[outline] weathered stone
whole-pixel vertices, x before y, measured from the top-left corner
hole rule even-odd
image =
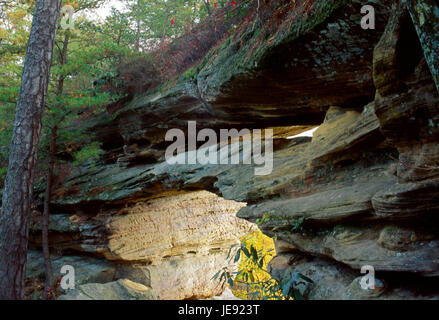
[[[323,260],[315,258],[316,259],[307,258],[303,256],[291,253],[278,253],[276,257],[269,263],[269,270],[273,277],[279,281],[282,281],[283,277],[288,274],[285,271],[289,269],[303,274],[313,280],[313,285],[308,295],[308,299],[315,300],[325,300],[340,299],[344,294],[351,281],[355,278],[355,272],[336,264],[327,262]]]
[[[360,156],[361,151],[377,145],[384,140],[379,129],[379,122],[374,112],[373,103],[365,106],[362,113],[351,110],[344,110],[338,107],[331,107],[328,111],[324,122],[314,134],[307,151],[307,157],[310,161],[310,166],[316,166],[330,162],[333,165],[345,160],[354,160]]]
[[[362,277],[357,277],[359,278],[354,279],[351,284],[347,287],[346,291],[343,295],[343,298],[349,300],[356,300],[375,299],[380,297],[385,291],[385,285],[380,279],[374,278],[374,288],[368,288],[366,289],[361,287],[361,281]]]
[[[90,121],[83,128],[97,134],[106,152],[104,158],[107,163],[117,163],[127,167],[162,161],[165,148],[164,137],[167,130],[174,128],[186,129],[188,120],[196,120],[199,128],[211,128],[217,130],[224,128],[261,127],[287,125],[315,125],[320,124],[328,107],[335,105],[344,107],[359,108],[373,100],[374,92],[370,63],[374,48],[386,23],[390,11],[388,7],[389,0],[375,1],[374,6],[381,13],[376,16],[376,32],[363,32],[357,27],[361,17],[362,1],[333,0],[327,1],[320,0],[312,2],[286,2],[287,13],[280,22],[274,0],[270,2],[266,18],[249,24],[249,28],[238,35],[233,35],[211,51],[197,67],[195,80],[180,81],[171,88],[138,95],[115,114]],[[279,25],[269,25],[272,20],[279,21]]]
[[[298,283],[301,293],[311,299],[405,299],[438,297],[434,282],[439,275],[439,257],[437,228],[439,160],[439,106],[437,62],[437,5],[434,1],[398,0],[374,1],[377,21],[375,31],[360,29],[362,1],[286,1],[284,11],[278,11],[274,1],[265,2],[265,17],[249,28],[232,35],[210,52],[195,70],[195,76],[188,80],[182,77],[173,88],[137,96],[109,118],[85,124],[103,144],[105,154],[95,166],[82,165],[76,168],[60,189],[53,192],[56,211],[69,214],[55,217],[51,224],[51,243],[55,248],[85,251],[119,262],[116,279],[129,279],[152,288],[163,299],[207,298],[223,291],[211,278],[224,264],[227,249],[252,227],[233,216],[240,209],[239,215],[251,221],[260,219],[262,232],[276,237],[277,256],[270,263],[270,272],[280,280],[302,274],[312,279],[314,284]],[[188,120],[197,121],[197,128],[275,128],[273,172],[266,176],[254,176],[255,165],[170,165],[163,160],[165,132],[172,128],[186,129]],[[363,290],[359,284],[360,267],[371,264],[378,273],[376,290]],[[313,137],[291,141],[285,138],[320,124]],[[106,284],[89,293],[79,290],[76,296],[86,298],[98,297],[112,285]],[[40,227],[31,229],[31,242],[39,246]],[[106,297],[122,297],[111,288]],[[80,219],[69,222],[71,212]],[[249,207],[234,201],[247,202]]]
[[[397,1],[392,6],[392,13],[382,36],[380,40],[374,49],[373,60],[374,58],[373,68],[374,82],[377,92],[380,96],[384,96],[390,94],[399,92],[404,90],[405,86],[401,78],[405,75],[402,74],[401,64],[408,62],[406,61],[401,61],[404,54],[403,49],[397,44],[405,38],[411,29],[406,26],[409,24],[409,15],[401,1]]]
[[[232,291],[228,288],[226,288],[220,296],[215,296],[210,298],[209,300],[242,300],[240,299],[234,295]]]
[[[432,0],[403,0],[407,7],[419,37],[424,53],[424,54],[439,93],[439,7],[438,3]]]
[[[384,28],[388,9],[386,1],[378,1],[373,4],[381,14],[377,15],[376,32],[365,32],[358,36],[358,24],[361,18],[361,1],[317,1],[312,4],[305,2],[289,2],[287,12],[277,29],[266,25],[272,17],[268,16],[255,28],[249,27],[242,38],[232,37],[227,40],[226,44],[214,52],[200,71],[197,80],[198,87],[203,98],[211,104],[214,110],[218,109],[233,116],[234,121],[239,120],[245,122],[250,119],[271,120],[280,116],[285,120],[306,122],[322,118],[328,106],[337,105],[358,107],[359,102],[373,100],[373,89],[370,64],[366,61],[372,58],[372,52],[381,32]]]
[[[427,180],[427,181],[415,183],[411,183],[397,184],[386,190],[382,190],[376,193],[372,200],[372,204],[375,210],[375,215],[387,218],[398,219],[411,217],[428,214],[433,214],[439,212],[439,180]]]
[[[75,238],[65,236],[60,248],[58,241],[50,241],[51,245],[58,249],[71,249],[95,254],[120,263],[116,276],[113,264],[111,277],[103,279],[99,277],[100,269],[94,271],[93,261],[98,259],[82,257],[63,257],[58,260],[54,258],[54,270],[58,270],[59,264],[71,264],[82,277],[78,283],[91,282],[106,282],[121,278],[130,280],[151,287],[164,299],[206,298],[221,294],[224,288],[218,280],[212,280],[213,276],[224,267],[236,268],[236,264],[230,263],[227,258],[228,251],[231,246],[239,243],[240,238],[256,228],[254,225],[235,216],[236,212],[246,204],[229,200],[225,200],[212,193],[205,191],[182,193],[138,203],[122,209],[105,218],[101,217],[80,219],[72,228],[69,224],[74,216],[61,215],[52,221],[50,240],[55,235],[62,234],[63,230],[68,234],[74,232]],[[41,258],[38,267],[39,273],[44,272]],[[135,263],[131,266],[128,262]]]
[[[387,190],[389,186],[394,182],[390,179],[382,178],[380,182],[378,178],[374,181],[369,183],[358,183],[351,187],[347,187],[313,194],[309,196],[277,201],[269,201],[253,206],[249,206],[242,209],[237,213],[239,217],[252,221],[262,217],[267,214],[269,219],[263,227],[277,226],[281,225],[289,220],[295,220],[302,219],[306,221],[334,222],[348,218],[357,218],[370,216],[373,210],[371,199],[379,190]]]
[[[269,269],[272,274],[278,281],[282,281],[284,275],[290,274],[293,270],[302,274],[313,280],[313,284],[308,294],[308,299],[313,300],[368,300],[372,299],[407,300],[418,299],[422,300],[429,299],[437,299],[438,289],[433,289],[423,294],[418,292],[417,288],[423,286],[427,287],[426,282],[431,282],[431,279],[419,279],[413,284],[408,281],[402,280],[396,283],[392,282],[387,284],[375,274],[375,289],[362,289],[360,282],[363,275],[341,264],[318,258],[309,257],[292,253],[280,253],[270,262]]]
[[[74,218],[67,214],[57,214],[55,215],[51,215],[50,219],[49,228],[52,232],[69,233],[75,233],[80,232],[80,228],[78,224],[74,222]],[[41,221],[32,221],[29,228],[33,231],[42,231],[42,226]]]
[[[390,250],[385,247],[381,246],[383,239],[378,240],[383,227],[366,227],[338,226],[333,229],[323,234],[315,234],[310,230],[305,234],[302,232],[284,232],[278,235],[279,238],[292,244],[295,249],[314,255],[329,257],[359,270],[362,266],[369,265],[373,266],[376,271],[403,272],[409,272],[421,274],[427,276],[435,276],[439,275],[439,252],[437,239],[429,241],[428,245],[424,242],[420,240],[422,236],[412,239],[408,242],[402,244],[395,252],[396,246]]]
[[[138,283],[133,282],[127,279],[120,279],[120,280],[103,284],[93,283],[80,285],[78,289],[73,289],[66,294],[59,297],[58,300],[158,300],[159,296],[150,288]]]
[[[136,261],[145,260],[155,264],[166,256],[189,255],[195,254],[204,255],[217,248],[228,248],[253,228],[251,224],[235,217],[236,212],[246,204],[222,199],[210,192],[196,192],[151,200],[146,203],[139,203],[124,211],[124,215],[111,218],[107,223],[108,241],[106,257],[112,260]]]
[[[377,96],[375,100],[375,112],[379,120],[381,129],[384,135],[399,150],[398,176],[402,182],[406,181],[410,182],[433,178],[438,176],[439,161],[436,150],[439,131],[437,124],[437,115],[439,111],[439,95],[433,80],[437,81],[437,75],[434,71],[435,66],[431,59],[437,50],[435,45],[425,45],[437,36],[434,31],[437,26],[430,26],[431,19],[427,20],[427,16],[433,19],[434,12],[439,12],[438,6],[431,1],[425,2],[407,1],[410,15],[405,6],[398,1],[383,36],[375,49],[374,60],[374,80],[377,87]],[[418,34],[432,28],[433,33],[423,34],[419,42]],[[423,31],[420,30],[420,23],[419,19],[423,19],[422,27]]]
[[[159,294],[161,299],[169,299],[173,300],[188,299],[203,299],[222,294],[224,287],[217,281],[212,279],[222,267],[230,267],[230,271],[236,271],[236,267],[228,264],[227,259],[228,249],[225,250],[213,251],[208,254],[201,256],[194,254],[192,256],[178,257],[170,257],[163,260],[161,264],[142,266],[138,265],[131,266],[127,265],[117,271],[116,278],[127,278],[150,287]]]
[[[422,242],[428,243],[433,240],[434,240],[434,236],[430,234],[421,233],[408,229],[403,228],[399,228],[395,226],[390,226],[383,228],[377,241],[378,244],[387,249],[395,251],[406,251],[412,249],[412,244],[414,243],[424,241]],[[433,245],[434,241],[430,244]]]
[[[107,165],[100,168],[81,168],[69,179],[67,186],[71,185],[82,190],[78,194],[57,199],[56,203],[64,206],[97,201],[104,202],[111,200],[115,202],[124,202],[133,199],[154,197],[161,193],[184,189],[202,189],[220,193],[223,197],[237,201],[252,202],[278,194],[291,187],[293,181],[303,180],[308,173],[312,174],[324,166],[333,166],[346,161],[356,161],[364,155],[364,148],[376,148],[383,140],[379,127],[379,123],[373,112],[372,105],[367,105],[361,113],[353,110],[348,111],[335,107],[330,108],[326,120],[315,133],[311,143],[307,143],[286,145],[282,148],[274,152],[273,171],[269,176],[254,176],[255,165],[226,165],[202,164],[170,165],[165,161],[155,164],[143,165],[127,168],[122,168],[117,165]],[[99,191],[95,193],[90,193],[91,181],[94,189]],[[242,145],[239,151],[242,159]]]
[[[61,268],[66,265],[72,266],[75,271],[75,285],[79,285],[87,283],[106,283],[114,280],[116,271],[116,265],[108,261],[91,257],[79,256],[69,255],[71,256],[52,256],[51,259],[53,274],[56,277],[66,275],[61,273]],[[25,278],[33,278],[35,277],[44,278],[45,269],[44,268],[44,261],[42,252],[34,250],[29,250],[27,261]],[[66,292],[60,287],[59,289],[61,293]]]

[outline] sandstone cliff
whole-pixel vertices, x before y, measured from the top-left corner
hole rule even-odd
[[[77,166],[65,180],[54,201],[56,212],[52,217],[51,246],[67,253],[94,255],[114,269],[111,280],[128,279],[153,288],[161,298],[201,298],[219,294],[223,291],[210,278],[224,263],[228,248],[254,227],[255,220],[265,217],[259,229],[275,239],[277,255],[270,264],[271,274],[278,279],[291,276],[292,269],[314,280],[302,290],[308,299],[429,298],[438,297],[439,255],[439,150],[438,39],[439,11],[436,1],[396,0],[375,1],[376,30],[362,30],[360,26],[362,1],[323,1],[306,1],[290,1],[275,26],[272,17],[280,13],[274,8],[252,28],[232,35],[207,55],[191,79],[183,79],[170,89],[137,96],[113,115],[83,125],[97,134],[106,152],[98,164]],[[166,130],[174,128],[186,129],[189,120],[195,120],[200,128],[275,128],[273,173],[255,177],[253,165],[170,165],[164,160]],[[378,279],[375,290],[362,290],[359,284],[360,270],[363,265],[373,265]],[[319,125],[312,139],[284,139]],[[39,232],[36,226],[32,232],[32,242],[38,248]]]

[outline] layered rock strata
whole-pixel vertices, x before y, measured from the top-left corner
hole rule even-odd
[[[77,166],[55,193],[53,222],[65,221],[52,228],[51,245],[56,248],[96,255],[118,265],[113,279],[128,279],[150,287],[162,298],[198,298],[220,294],[210,276],[224,263],[227,249],[253,227],[233,215],[252,222],[260,222],[259,229],[275,239],[277,254],[270,266],[271,274],[280,281],[298,271],[314,281],[299,286],[307,299],[425,299],[438,297],[439,261],[438,180],[439,96],[437,88],[437,45],[438,7],[434,1],[373,1],[376,12],[376,30],[360,29],[362,1],[313,1],[289,1],[275,28],[272,17],[280,12],[275,6],[253,29],[232,35],[207,55],[191,80],[181,80],[171,89],[137,96],[113,116],[85,123],[103,144],[105,153],[97,164]],[[265,176],[254,176],[254,165],[170,164],[164,160],[166,130],[174,128],[186,129],[189,120],[197,121],[198,128],[275,128],[273,172]],[[361,268],[366,265],[374,267],[376,274],[375,290],[363,290],[360,285]],[[285,139],[315,126],[320,126],[312,138]],[[38,229],[31,241],[38,246]],[[242,154],[242,147],[235,152]]]

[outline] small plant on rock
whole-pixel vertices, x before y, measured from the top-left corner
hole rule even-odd
[[[251,234],[243,239],[241,243],[231,246],[227,258],[229,265],[224,267],[219,271],[215,275],[212,279],[219,279],[224,286],[227,282],[236,295],[242,299],[255,300],[299,300],[303,299],[303,290],[296,286],[305,284],[312,284],[312,280],[296,272],[284,276],[280,282],[272,278],[269,272],[267,271],[268,263],[273,257],[275,253],[273,248],[258,248],[254,238],[258,238],[258,234],[262,235],[260,231],[256,234]],[[231,265],[235,265],[240,261],[238,271],[232,271]]]

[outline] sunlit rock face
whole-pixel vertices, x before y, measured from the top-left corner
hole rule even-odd
[[[246,204],[228,200],[206,191],[197,191],[161,197],[128,205],[104,217],[91,217],[72,215],[57,215],[50,225],[52,246],[55,250],[83,252],[108,260],[106,269],[103,261],[95,258],[89,265],[84,265],[85,261],[65,258],[54,258],[56,272],[61,263],[69,264],[77,267],[78,279],[79,283],[88,283],[82,278],[96,269],[96,275],[91,275],[87,278],[93,282],[104,282],[102,274],[108,276],[104,279],[110,282],[114,279],[130,279],[152,288],[162,299],[206,298],[221,294],[225,287],[217,280],[212,280],[215,274],[225,266],[236,271],[236,263],[231,262],[228,256],[230,247],[240,243],[240,238],[256,228],[252,223],[236,217],[236,212]],[[39,275],[37,270],[43,270],[42,257],[30,256],[29,277]],[[32,240],[35,244],[40,241],[38,228],[34,228]],[[111,272],[104,272],[111,267]]]
[[[77,288],[70,291],[66,294],[59,297],[59,300],[156,300],[160,298],[150,287],[134,282],[128,279],[122,279],[112,282],[108,282],[103,284],[99,283],[89,283],[81,285]]]
[[[236,217],[236,212],[245,205],[231,200],[225,200],[209,192],[202,191],[152,200],[145,203],[139,203],[125,211],[124,215],[115,217],[107,224],[108,236],[108,246],[105,255],[108,260],[139,261],[147,261],[146,265],[131,265],[120,270],[118,277],[125,277],[141,273],[145,275],[143,283],[147,283],[164,299],[205,298],[222,294],[223,287],[218,280],[213,280],[214,275],[222,268],[230,265],[236,272],[236,269],[227,257],[231,246],[239,243],[241,237],[255,229],[254,225]]]

